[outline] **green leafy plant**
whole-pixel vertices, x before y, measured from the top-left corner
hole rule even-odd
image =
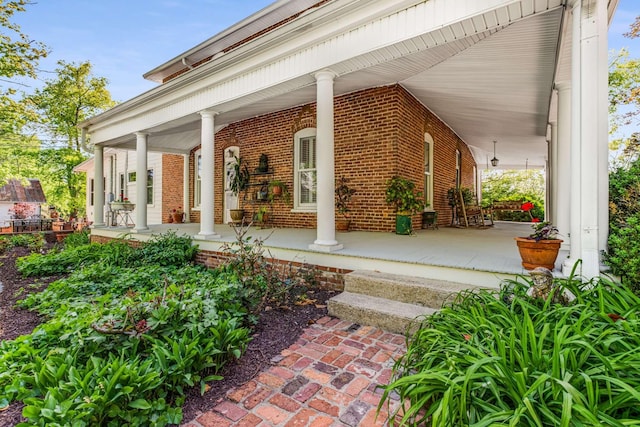
[[[269,182],[268,187],[270,191],[269,196],[269,200],[273,201],[279,198],[285,203],[287,204],[291,202],[291,196],[289,192],[286,184],[282,181],[277,179],[274,179]]]
[[[533,232],[528,237],[536,241],[545,240],[556,240],[559,232],[556,226],[547,221],[536,223],[532,223]]]
[[[344,218],[348,218],[348,214],[350,211],[350,206],[351,200],[356,192],[357,191],[349,186],[349,179],[345,177],[341,177],[336,181],[335,192],[335,206],[337,210]]]
[[[398,176],[394,176],[386,182],[385,200],[387,204],[393,205],[398,213],[404,214],[409,213],[415,213],[425,208],[425,202],[421,199],[423,194],[415,189],[415,183],[408,179]]]
[[[77,267],[70,270],[69,276],[53,283],[41,293],[31,295],[19,305],[39,312],[47,319],[30,334],[11,341],[0,342],[0,401],[3,407],[16,400],[25,402],[23,413],[30,425],[156,425],[180,424],[182,416],[181,407],[187,388],[198,387],[203,390],[207,382],[219,379],[218,373],[228,362],[241,357],[249,340],[248,311],[241,303],[244,291],[234,271],[211,270],[190,264],[195,252],[190,240],[170,233],[153,239],[137,249],[118,241],[106,245],[88,244],[54,251],[48,254],[27,257],[24,266],[32,274],[47,274],[56,262],[63,264],[65,269],[77,262]]]
[[[259,238],[255,239],[248,235],[251,226],[239,225],[233,225],[236,236],[235,241],[224,244],[223,251],[230,257],[225,264],[226,270],[234,273],[238,278],[242,286],[243,305],[249,308],[251,314],[256,315],[269,305],[280,307],[288,306],[300,293],[306,291],[306,287],[310,284],[309,279],[316,276],[307,265],[297,270],[293,269],[292,263],[286,264],[278,264],[272,263],[272,257],[265,256],[264,239]]]
[[[473,203],[474,199],[474,195],[471,189],[464,187],[452,187],[447,190],[447,197],[449,206],[456,206],[456,201],[458,197],[457,193],[461,192],[464,203],[466,205]]]
[[[636,214],[628,217],[624,225],[618,225],[610,230],[608,242],[608,251],[605,255],[605,261],[607,265],[611,267],[611,272],[621,278],[621,281],[632,289],[638,294],[640,294],[640,245],[637,244],[640,240],[640,215]]]
[[[76,247],[85,245],[90,243],[89,233],[86,229],[76,232],[72,233],[66,236],[64,243],[65,247],[68,248]]]
[[[233,194],[237,196],[241,194],[244,194],[249,186],[251,177],[250,174],[249,169],[244,159],[240,157],[234,156],[235,160],[233,167],[233,173],[229,184],[231,190]]]
[[[416,333],[407,337],[407,353],[395,363],[393,380],[385,389],[379,409],[397,392],[400,402],[407,402],[403,409],[396,413],[399,424],[412,426],[495,425],[540,426],[629,425],[640,419],[640,354],[636,350],[640,344],[640,299],[626,286],[604,279],[594,279],[584,284],[579,278],[571,277],[567,279],[555,279],[553,292],[545,299],[532,299],[525,293],[532,284],[529,278],[506,282],[499,292],[482,291],[461,293],[454,301],[432,316],[425,317]],[[553,293],[568,289],[576,298],[566,306],[554,303]]]

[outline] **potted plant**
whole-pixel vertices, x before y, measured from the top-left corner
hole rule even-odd
[[[290,195],[288,191],[287,187],[285,183],[277,179],[274,179],[269,182],[269,188],[270,192],[269,196],[269,200],[272,201],[276,198],[281,198],[285,203],[289,203],[290,199]]]
[[[184,212],[181,207],[172,210],[171,216],[174,223],[181,223],[183,222],[183,218]]]
[[[522,265],[526,270],[531,270],[537,267],[544,267],[552,271],[561,245],[563,240],[557,238],[558,234],[558,228],[549,222],[537,222],[532,224],[534,232],[526,237],[517,237],[515,238],[522,260]]]
[[[343,218],[336,218],[336,231],[349,231],[350,224],[351,220],[348,214],[350,211],[349,205],[352,198],[356,191],[348,186],[349,179],[342,177],[337,180],[335,191],[335,206],[338,212]]]
[[[396,210],[396,234],[406,235],[411,234],[412,230],[411,215],[425,208],[425,203],[421,198],[423,193],[416,191],[414,182],[399,176],[394,176],[386,182],[386,187],[385,199],[386,203],[393,205]]]
[[[256,212],[254,216],[254,220],[262,225],[266,224],[269,220],[270,218],[270,214],[269,209],[265,206],[261,206]]]
[[[250,182],[250,172],[244,160],[234,155],[235,161],[233,168],[233,172],[230,177],[230,189],[234,195],[238,197],[239,201],[239,205],[237,209],[230,209],[230,215],[234,222],[242,222],[244,215],[244,210],[240,204],[240,195],[244,196]]]

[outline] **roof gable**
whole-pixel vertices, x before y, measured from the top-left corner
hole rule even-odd
[[[19,179],[11,179],[2,187],[0,187],[0,202],[25,203],[46,203],[46,199],[39,180],[37,179],[28,179],[29,184],[25,186]]]

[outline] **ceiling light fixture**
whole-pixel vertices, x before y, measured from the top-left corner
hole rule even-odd
[[[494,167],[498,166],[499,160],[496,156],[496,145],[497,141],[495,140],[493,141],[494,147],[494,155],[492,159],[491,158],[491,163],[493,167]]]

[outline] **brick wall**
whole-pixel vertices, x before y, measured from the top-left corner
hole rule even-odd
[[[334,102],[335,144],[335,178],[344,176],[350,179],[350,186],[356,190],[351,209],[351,230],[392,231],[395,227],[395,212],[384,201],[385,181],[396,174],[413,179],[420,191],[424,191],[424,133],[429,132],[434,140],[434,194],[433,207],[439,214],[439,224],[445,225],[451,222],[451,212],[446,195],[448,189],[454,185],[456,148],[462,155],[463,185],[473,188],[473,167],[475,163],[467,146],[453,131],[400,85],[394,85],[363,90],[336,97]],[[215,168],[217,172],[215,194],[215,222],[222,223],[224,191],[222,178],[224,150],[230,146],[240,146],[240,155],[253,172],[257,167],[261,153],[267,154],[272,175],[251,177],[254,184],[264,180],[278,179],[284,182],[293,195],[293,155],[294,135],[298,130],[315,126],[316,104],[309,104],[230,124],[215,135]],[[253,200],[257,186],[252,186],[241,206],[250,212],[261,206],[270,206],[274,225],[279,227],[300,228],[316,228],[316,217],[314,213],[291,212],[293,201],[287,204],[278,199],[271,205]],[[194,154],[198,147],[191,153],[190,182],[194,181]],[[413,228],[420,228],[420,215],[414,215]],[[199,222],[199,212],[195,211],[191,213],[191,221]],[[190,196],[193,201],[193,188]]]
[[[184,204],[183,195],[184,191],[183,184],[183,173],[184,163],[182,155],[168,154],[163,154],[162,159],[162,223],[168,222],[171,210],[179,208],[184,208]]]

